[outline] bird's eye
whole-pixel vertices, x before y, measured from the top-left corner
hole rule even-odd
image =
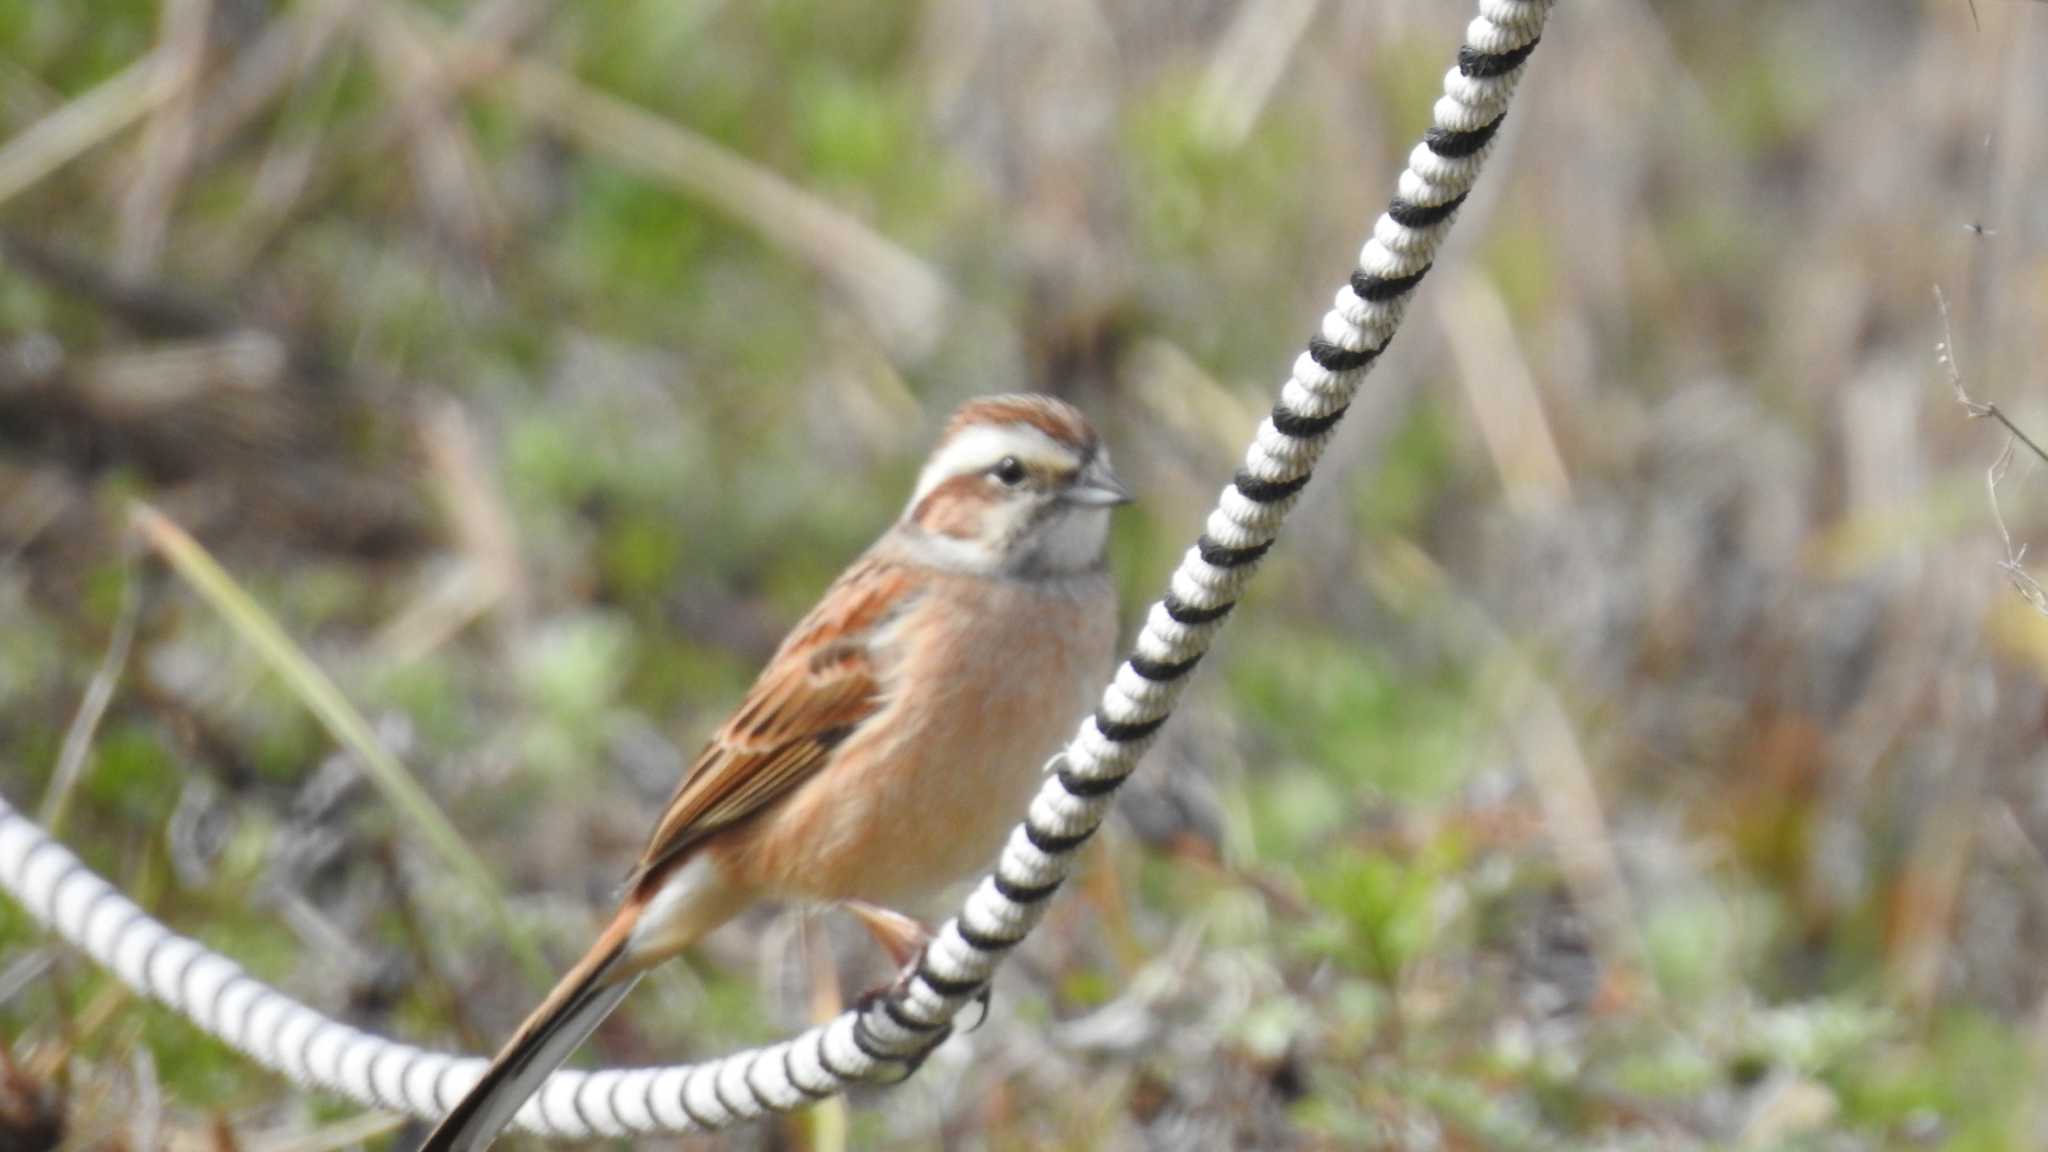
[[[1000,483],[1007,487],[1016,487],[1022,484],[1027,476],[1027,471],[1020,461],[1013,457],[1005,457],[991,469],[990,474]]]

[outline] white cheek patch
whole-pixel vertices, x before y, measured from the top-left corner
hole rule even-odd
[[[936,487],[952,477],[985,471],[992,468],[1005,457],[1013,456],[1022,461],[1057,468],[1070,468],[1075,464],[1073,452],[1036,428],[1026,424],[977,425],[964,430],[949,441],[935,454],[922,471],[908,507],[913,509]]]
[[[918,562],[937,568],[968,573],[987,574],[996,571],[999,558],[988,546],[978,540],[963,540],[941,535],[919,534],[907,544],[910,555]]]

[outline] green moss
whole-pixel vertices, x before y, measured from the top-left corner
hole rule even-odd
[[[1112,973],[1090,968],[1077,968],[1064,974],[1059,983],[1057,994],[1062,1001],[1076,1008],[1099,1007],[1112,1001],[1122,992],[1122,986]]]
[[[1524,214],[1509,213],[1492,222],[1480,257],[1489,280],[1501,296],[1513,320],[1525,325],[1544,315],[1555,302],[1562,272],[1557,250],[1560,236],[1537,220]]]
[[[1302,336],[1302,301],[1292,298],[1295,277],[1275,278],[1276,270],[1294,270],[1296,261],[1316,258],[1323,247],[1309,231],[1309,183],[1298,178],[1307,164],[1307,134],[1293,107],[1283,102],[1269,108],[1257,131],[1237,147],[1224,147],[1208,135],[1199,118],[1195,77],[1183,75],[1164,82],[1130,105],[1121,129],[1135,245],[1159,266],[1162,289],[1199,286],[1199,293],[1159,299],[1158,328],[1221,378],[1268,377]],[[1196,298],[1234,300],[1229,324],[1214,324],[1194,302]],[[1342,271],[1341,258],[1330,267],[1332,276]]]
[[[652,308],[695,291],[695,278],[716,232],[704,209],[686,196],[632,174],[599,167],[582,174],[573,197],[574,208],[552,248],[554,266],[578,296],[600,295],[611,304]]]
[[[849,189],[888,187],[901,168],[916,161],[913,133],[918,122],[906,105],[908,93],[889,85],[863,81],[841,73],[827,72],[799,78],[794,98],[797,136],[801,142],[806,172],[828,185]]]
[[[153,723],[123,720],[103,727],[98,737],[92,769],[83,775],[82,790],[98,811],[145,826],[157,823],[170,811],[183,784],[183,774],[175,758],[164,745]]]
[[[129,580],[128,570],[119,563],[99,566],[87,577],[83,605],[86,616],[97,624],[110,630],[118,616]]]
[[[279,921],[275,908],[260,904],[252,905],[244,898],[228,898],[224,893],[203,924],[196,924],[189,930],[210,947],[233,959],[257,978],[275,984],[282,983],[301,962],[305,954],[305,944]]]
[[[40,927],[24,908],[11,900],[0,900],[0,954],[31,945],[42,936]]]
[[[1312,948],[1392,986],[1403,972],[1428,949],[1437,936],[1440,886],[1461,857],[1456,844],[1447,840],[1432,845],[1425,856],[1404,860],[1372,852],[1346,851],[1316,864],[1303,879],[1312,902],[1328,917],[1312,928],[1307,941]]]
[[[1392,149],[1404,147],[1406,142],[1419,139],[1433,124],[1432,109],[1443,88],[1442,46],[1433,34],[1381,37],[1373,44],[1372,65],[1368,71],[1374,103],[1379,107],[1383,134]]]
[[[1356,796],[1362,791],[1407,800],[1425,800],[1449,794],[1470,772],[1470,696],[1459,676],[1394,666],[1387,658],[1328,635],[1295,635],[1239,651],[1228,674],[1232,687],[1252,714],[1267,722],[1280,749],[1327,775],[1330,782]]]
[[[364,695],[380,706],[398,709],[412,721],[421,740],[432,747],[455,747],[475,736],[469,720],[473,686],[460,682],[453,668],[439,660],[417,660],[399,667],[381,670]]]
[[[1921,1045],[1868,1047],[1844,1054],[1853,1058],[1827,1078],[1843,1101],[1845,1115],[1865,1125],[1897,1126],[1920,1114],[1938,1118],[1945,1131],[1944,1148],[1991,1150],[2023,1146],[2032,1139],[2015,1123],[2028,1110],[2040,1064],[2025,1033],[2013,1029],[2008,1022],[1978,1011],[1963,1010],[1938,1016],[1932,1033]]]
[[[89,14],[81,7],[27,3],[0,5],[0,58],[21,61],[43,80],[74,97],[105,80],[149,50],[156,38],[159,19],[156,5],[145,0],[110,0],[93,6]]]
[[[1781,915],[1779,901],[1772,893],[1730,881],[1688,894],[1671,894],[1642,911],[1641,933],[1661,991],[1680,1002],[1709,1004],[1745,979],[1758,975],[1759,957],[1774,938]]]
[[[705,506],[695,497],[719,476],[720,456],[710,423],[674,425],[658,417],[660,405],[612,395],[608,404],[599,398],[571,413],[534,413],[512,425],[505,459],[509,494],[522,518],[539,520],[542,530],[565,530],[572,524],[605,526],[638,518],[657,518],[668,533],[689,545],[687,557],[694,564],[715,564],[726,541],[716,532],[696,531],[691,515]]]
[[[1383,451],[1378,469],[1355,484],[1354,495],[1357,523],[1365,536],[1407,535],[1415,533],[1442,493],[1454,467],[1453,424],[1441,407],[1426,400],[1413,405]]]
[[[684,638],[643,637],[631,694],[645,715],[656,718],[673,716],[679,708],[713,712],[723,703],[737,702],[757,670],[752,663],[726,649],[699,644]]]
[[[820,7],[802,0],[768,0],[754,6],[753,16],[766,39],[765,45],[779,58],[807,71],[842,69],[868,75],[887,75],[900,69],[913,44],[919,8],[909,4],[880,4]]]
[[[1295,771],[1278,774],[1266,781],[1252,796],[1253,831],[1257,842],[1263,846],[1263,854],[1274,859],[1288,859],[1302,846],[1311,844],[1347,825],[1354,817],[1350,796],[1338,780],[1324,773]]]
[[[517,422],[510,431],[506,459],[513,481],[529,489],[534,503],[574,503],[597,486],[599,475],[598,454],[585,451],[585,443],[567,422],[539,416]]]
[[[546,717],[570,725],[590,724],[614,703],[630,671],[636,645],[631,628],[623,621],[610,615],[592,612],[557,620],[533,637],[533,642],[518,656],[518,680],[528,700]]]
[[[1420,1071],[1402,1078],[1400,1088],[1403,1094],[1431,1110],[1454,1134],[1481,1147],[1500,1152],[1554,1147],[1511,1100],[1505,1100],[1490,1086],[1456,1077]]]
[[[26,278],[14,276],[0,277],[0,329],[20,333],[33,333],[47,330],[51,324],[55,310],[54,303],[47,293]]]
[[[277,1090],[277,1083],[254,1068],[245,1056],[205,1034],[168,1009],[150,1002],[138,1001],[131,1018],[139,1024],[139,1040],[152,1054],[165,1096],[183,1108],[202,1111],[243,1107],[260,1102]]]
[[[298,697],[281,682],[265,676],[253,682],[248,700],[239,711],[237,728],[251,768],[264,777],[280,781],[299,780],[334,747],[329,734]]]
[[[683,543],[671,518],[652,509],[631,511],[609,527],[601,542],[599,564],[608,588],[614,596],[630,601],[653,601],[673,586],[684,562]]]
[[[1714,109],[1738,146],[1753,152],[1768,152],[1788,144],[1806,132],[1823,110],[1822,90],[1812,82],[1810,69],[1792,66],[1768,52],[1742,51],[1730,53],[1730,71],[1711,91],[1715,97]]]
[[[712,972],[703,976],[703,999],[692,1021],[693,1031],[699,1035],[719,1037],[724,1046],[764,1043],[779,1037],[774,1026],[762,1009],[759,989],[749,977]]]

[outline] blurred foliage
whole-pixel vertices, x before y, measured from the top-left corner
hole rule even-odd
[[[68,809],[65,840],[157,915],[358,1026],[470,1049],[500,1037],[536,994],[486,913],[234,629],[128,536],[129,502],[145,497],[186,527],[336,684],[499,877],[514,926],[560,964],[579,951],[681,769],[792,620],[897,511],[927,440],[960,398],[1018,386],[1062,391],[1096,415],[1143,496],[1113,542],[1129,625],[1160,590],[1424,128],[1468,6],[1417,3],[924,3],[175,0],[207,14],[197,79],[0,203],[0,791],[27,810],[41,802],[133,578],[142,591],[136,638]],[[1002,981],[988,1027],[954,1039],[910,1085],[861,1097],[845,1124],[804,1116],[704,1144],[740,1148],[2030,1149],[2048,1143],[2048,863],[2040,621],[2007,605],[1982,470],[1997,445],[1964,426],[1935,368],[1930,281],[1950,287],[1970,386],[2040,428],[2048,411],[2017,389],[2048,356],[2048,211],[2041,200],[2048,8],[1980,3],[1651,3],[1561,14],[1446,253],[1255,587],[1089,863]],[[168,1147],[309,1147],[354,1108],[300,1094],[118,987],[0,901],[0,1029],[24,1073],[64,1090],[71,1148],[132,1147],[148,1052]],[[778,1036],[889,975],[840,917],[763,910],[648,982],[585,1060],[675,1062]],[[173,41],[164,2],[0,3],[0,150]],[[458,68],[438,48],[500,37],[518,60],[655,117],[617,139],[575,107],[522,104],[518,69]],[[2015,472],[1998,497],[2016,545],[2043,537],[2037,483]],[[717,187],[642,163],[683,139],[732,164]],[[788,194],[817,212],[763,220],[745,208]],[[922,275],[944,290],[929,312],[910,307]]]

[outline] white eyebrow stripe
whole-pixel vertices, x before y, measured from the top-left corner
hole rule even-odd
[[[956,476],[986,471],[1007,456],[1070,467],[1076,460],[1076,452],[1029,424],[1011,423],[998,425],[978,425],[964,430],[947,442],[922,470],[908,506],[913,509],[937,486]]]

